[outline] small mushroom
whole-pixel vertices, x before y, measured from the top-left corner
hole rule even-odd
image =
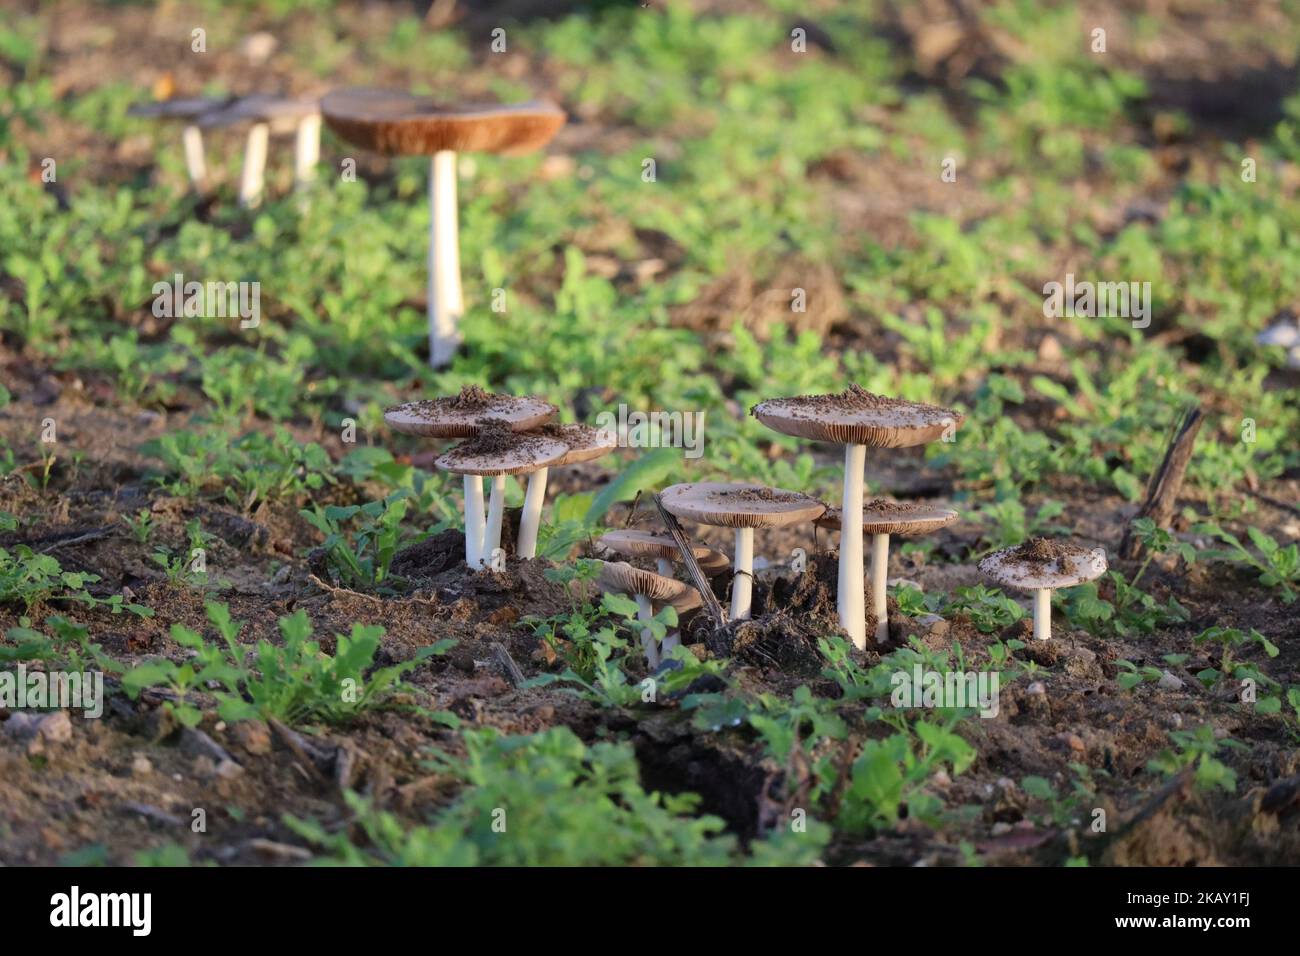
[[[942,438],[965,420],[963,415],[950,409],[876,395],[853,384],[839,394],[770,399],[753,407],[750,412],[766,426],[787,435],[845,445],[845,458],[842,506],[843,521],[851,530],[841,535],[839,560],[838,605],[840,623],[857,648],[865,648],[865,591],[862,522],[866,447],[897,448],[924,444]]]
[[[665,489],[660,496],[663,506],[673,515],[690,519],[709,526],[735,528],[734,568],[731,601],[731,620],[742,620],[750,617],[753,570],[753,532],[756,527],[773,527],[816,520],[825,510],[825,504],[804,494],[758,485],[710,482],[678,484]]]
[[[490,505],[484,525],[480,529],[475,515],[473,530],[477,539],[475,550],[470,552],[471,537],[469,512],[467,503],[467,562],[472,569],[484,566],[499,543],[504,499],[504,476],[532,474],[559,461],[569,449],[562,442],[533,433],[514,432],[505,422],[485,421],[476,436],[452,448],[435,461],[435,466],[442,470],[473,479],[467,486],[467,500],[473,493],[469,485],[477,485],[479,514],[482,507],[481,476],[494,478]]]
[[[312,99],[296,99],[262,95],[240,98],[222,109],[205,114],[198,122],[204,128],[217,128],[249,123],[239,191],[239,203],[246,207],[256,206],[262,198],[269,137],[273,134],[295,133],[295,185],[300,188],[313,178],[318,161],[321,119],[319,103]]]
[[[890,501],[878,497],[863,504],[862,532],[872,536],[872,546],[870,571],[873,615],[876,621],[875,639],[878,645],[888,640],[886,592],[889,542],[890,535],[914,536],[936,530],[956,520],[959,514],[955,511],[926,503]],[[829,509],[817,522],[818,526],[832,530],[841,530],[840,513],[839,509]]]
[[[436,369],[451,363],[460,340],[457,324],[464,308],[459,263],[456,161],[458,152],[473,151],[514,154],[536,151],[550,141],[567,120],[565,114],[553,104],[537,101],[517,105],[445,107],[430,99],[401,92],[367,89],[348,89],[330,92],[321,102],[325,121],[335,133],[352,144],[384,154],[431,155],[430,202],[431,206],[428,303],[430,363]]]
[[[1033,628],[1035,640],[1045,640],[1051,637],[1051,592],[1056,589],[1074,586],[1097,578],[1108,569],[1105,550],[1101,548],[1090,550],[1072,544],[1041,538],[1032,538],[1019,546],[987,555],[979,564],[980,570],[1001,585],[1034,592]]]
[[[405,403],[385,409],[385,423],[396,432],[435,438],[468,438],[477,435],[487,421],[504,422],[512,430],[521,432],[538,427],[553,418],[557,411],[555,406],[534,397],[516,397],[489,393],[476,386],[465,386],[458,395]],[[466,475],[464,479],[466,558],[471,567],[478,567],[482,558],[490,555],[491,549],[485,550],[487,519],[484,512],[482,476]],[[504,476],[500,486],[504,490]]]
[[[562,442],[569,448],[566,454],[549,467],[555,467],[592,461],[617,449],[617,435],[582,424],[547,424],[540,429],[541,434]],[[530,559],[536,557],[536,547],[549,472],[549,468],[542,468],[529,476],[516,546],[516,553],[521,558]]]
[[[665,577],[674,577],[674,563],[682,561],[681,552],[672,536],[631,529],[610,531],[597,540],[597,545],[609,551],[627,556],[652,558],[656,560],[658,573]],[[703,544],[693,544],[692,552],[704,573],[711,578],[729,568],[729,561],[725,555]]]
[[[206,114],[220,110],[229,104],[230,98],[195,97],[171,99],[133,104],[128,108],[127,115],[136,118],[150,118],[183,122],[182,139],[183,153],[189,178],[196,192],[205,192],[207,175],[202,131],[196,121]]]
[[[674,579],[636,568],[624,562],[604,562],[597,580],[602,592],[623,594],[634,597],[638,605],[638,621],[648,623],[660,607],[671,604],[680,615],[700,606],[702,602],[699,592],[689,585]],[[648,627],[641,632],[642,647],[648,666],[652,668],[658,667],[661,657],[660,649],[656,648],[652,632]],[[679,631],[673,631],[666,635],[662,643],[662,650],[665,654],[680,643]]]

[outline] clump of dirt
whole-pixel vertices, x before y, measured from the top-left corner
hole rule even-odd
[[[1062,561],[1087,555],[1089,550],[1076,545],[1040,537],[1033,537],[1007,552],[1007,559],[1019,563],[1036,572],[1064,572]]]
[[[415,415],[433,421],[450,412],[463,413],[481,413],[485,415],[508,410],[521,400],[513,396],[496,394],[488,392],[479,385],[464,385],[458,394],[414,401],[405,406]]]
[[[808,496],[798,493],[782,491],[765,487],[759,488],[748,488],[734,489],[716,492],[712,496],[715,500],[749,502],[782,503],[794,503],[808,500]]]
[[[878,497],[864,503],[864,512],[869,512],[873,516],[891,518],[912,516],[932,510],[932,506],[925,505],[918,502],[904,501],[896,501]]]
[[[475,436],[455,446],[443,456],[446,463],[455,466],[470,460],[492,457],[523,456],[538,449],[547,439],[537,432],[514,432],[506,421],[489,418],[484,420]]]

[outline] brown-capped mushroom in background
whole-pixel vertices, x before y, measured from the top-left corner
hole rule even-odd
[[[682,554],[671,536],[633,529],[609,531],[596,541],[597,546],[611,552],[632,557],[655,558],[658,573],[665,577],[674,577],[674,563],[682,561]],[[730,563],[725,555],[705,545],[693,543],[692,552],[704,573],[710,577],[714,577],[726,570]]]
[[[950,409],[876,395],[853,384],[838,394],[769,399],[753,407],[750,413],[770,429],[796,437],[845,445],[845,457],[841,517],[847,530],[841,533],[838,584],[838,606],[840,623],[856,647],[864,649],[866,640],[862,515],[866,448],[913,447],[943,438],[963,423],[964,415]]]
[[[327,124],[341,138],[363,148],[391,155],[431,155],[429,276],[428,301],[430,365],[437,369],[451,363],[460,340],[458,323],[463,311],[459,258],[456,159],[459,152],[478,151],[513,155],[538,150],[549,142],[564,124],[567,116],[556,106],[543,100],[508,106],[444,106],[431,99],[402,92],[368,89],[343,89],[326,94],[320,105]]]
[[[230,98],[195,97],[170,99],[148,102],[141,102],[131,105],[126,112],[129,117],[176,121],[182,123],[182,146],[188,174],[192,187],[200,194],[207,189],[207,172],[202,131],[196,120],[209,113],[220,110],[230,104]]]
[[[200,118],[199,125],[205,129],[249,124],[240,180],[239,201],[244,208],[259,205],[263,194],[267,154],[270,136],[291,133],[295,134],[295,188],[301,188],[314,177],[319,154],[321,116],[318,100],[311,98],[292,98],[268,95],[252,95],[238,99],[221,109],[210,112]]]

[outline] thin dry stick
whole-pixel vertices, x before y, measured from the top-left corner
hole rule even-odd
[[[1135,517],[1150,517],[1159,527],[1166,528],[1173,515],[1198,432],[1204,417],[1202,409],[1196,406],[1189,406],[1184,411],[1171,437],[1162,460],[1149,481],[1146,499]],[[1137,559],[1142,547],[1133,534],[1130,523],[1120,542],[1119,555],[1128,560]]]
[[[714,594],[694,555],[690,543],[676,519],[663,505],[659,494],[654,494],[652,498],[661,518],[678,547],[689,575],[703,599],[705,607],[714,621],[717,628],[722,628],[727,624],[726,614]]]

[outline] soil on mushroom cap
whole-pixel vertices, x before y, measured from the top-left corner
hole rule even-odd
[[[711,497],[718,500],[750,502],[799,503],[812,500],[809,496],[794,492],[781,491],[771,488],[762,487],[760,488],[748,488],[732,489],[714,492]]]
[[[494,411],[501,412],[510,410],[522,400],[516,397],[491,393],[476,385],[464,385],[457,395],[413,401],[407,405],[413,416],[435,421],[448,411],[467,413],[481,412],[487,415]]]
[[[446,453],[445,458],[447,462],[454,465],[468,460],[507,455],[534,450],[549,440],[535,432],[514,432],[507,422],[490,418],[485,420],[476,436],[457,445]]]
[[[946,421],[957,417],[957,413],[952,410],[938,406],[880,395],[869,391],[856,384],[850,384],[846,389],[838,393],[776,398],[767,399],[763,404],[769,402],[794,417],[817,418],[845,412],[869,412],[907,411],[916,414],[923,424],[942,424]],[[753,415],[758,405],[750,409]]]
[[[1033,537],[1006,552],[1006,559],[1017,562],[1036,572],[1061,572],[1065,570],[1062,560],[1081,557],[1089,554],[1088,549],[1066,542],[1056,541],[1041,537]]]

